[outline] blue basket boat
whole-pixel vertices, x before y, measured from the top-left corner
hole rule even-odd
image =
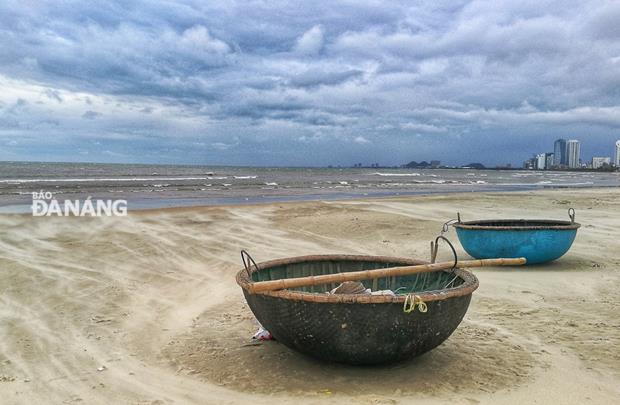
[[[461,222],[460,217],[455,223],[448,223],[454,227],[462,246],[468,254],[477,259],[483,259],[500,257],[509,258],[525,257],[528,264],[543,263],[558,259],[569,250],[576,236],[580,224],[575,222],[575,213],[572,207],[569,211],[570,221],[550,220],[529,220],[519,219],[485,220]]]

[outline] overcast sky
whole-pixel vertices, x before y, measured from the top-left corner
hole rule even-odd
[[[29,160],[178,163],[247,165],[348,165],[358,162],[392,165],[435,158],[452,165],[478,161],[489,164],[520,163],[533,153],[552,151],[556,137],[581,139],[583,156],[611,156],[615,140],[620,138],[620,1],[460,1],[396,2],[356,0],[315,2],[247,1],[69,1],[3,0],[0,4],[0,160]]]

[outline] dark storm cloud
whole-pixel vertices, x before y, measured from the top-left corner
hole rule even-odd
[[[328,72],[320,70],[310,70],[291,77],[290,84],[294,87],[314,87],[322,85],[331,86],[340,84],[357,77],[361,77],[363,75],[363,71],[353,69],[339,72]]]
[[[63,101],[63,100],[58,91],[57,90],[47,89],[46,89],[44,93],[44,95],[48,98],[56,101],[60,103]]]
[[[97,112],[89,110],[82,114],[82,118],[92,120],[100,116],[101,116],[101,114]]]
[[[375,1],[310,3],[177,1],[173,2],[21,2],[9,0],[0,4],[0,144],[8,145],[6,158],[20,157],[6,140],[41,138],[40,148],[59,150],[58,161],[75,155],[69,152],[73,143],[85,151],[92,147],[89,159],[120,158],[125,146],[150,161],[189,161],[197,163],[268,164],[276,155],[278,164],[346,164],[366,159],[387,164],[434,158],[458,163],[484,150],[490,163],[522,160],[560,136],[581,138],[585,153],[610,154],[606,148],[620,133],[620,6],[617,2],[585,1],[580,3],[559,1],[488,2],[474,1],[384,2]],[[109,142],[105,148],[92,148],[93,141]],[[255,153],[244,154],[249,144]]]

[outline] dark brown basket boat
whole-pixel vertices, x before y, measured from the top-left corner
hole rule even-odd
[[[251,294],[247,286],[252,282],[402,266],[424,264],[428,262],[403,258],[378,256],[332,255],[319,255],[288,258],[264,262],[250,268],[250,275],[245,269],[238,272],[236,280],[243,290],[247,302],[257,319],[280,342],[293,349],[324,360],[353,364],[374,364],[403,360],[429,351],[447,339],[461,322],[468,308],[472,293],[478,286],[478,280],[471,272],[459,269],[363,281],[364,285],[374,291],[387,289],[404,292],[397,295],[326,294],[337,285],[323,285]],[[425,302],[428,312],[422,313],[417,309],[408,313],[404,312],[405,299]]]

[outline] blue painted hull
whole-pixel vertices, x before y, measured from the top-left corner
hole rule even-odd
[[[477,259],[498,258],[512,258],[525,257],[528,265],[547,262],[558,259],[569,250],[576,236],[577,229],[549,229],[511,230],[503,229],[499,230],[487,229],[462,229],[455,227],[458,237],[463,247],[468,254]]]

